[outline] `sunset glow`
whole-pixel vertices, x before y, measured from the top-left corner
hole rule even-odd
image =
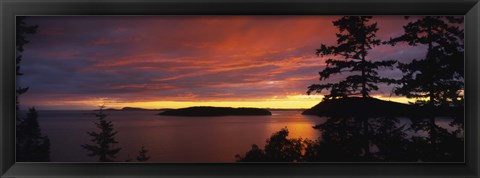
[[[148,109],[169,108],[181,108],[195,106],[204,106],[227,107],[252,107],[261,108],[284,109],[306,109],[311,107],[317,104],[322,100],[317,97],[313,97],[311,98],[297,98],[275,99],[276,98],[254,101],[204,101],[200,102],[178,101],[163,101],[141,102],[132,102],[120,103],[116,102],[106,103],[100,101],[88,103],[84,104],[94,105],[96,103],[100,105],[104,104],[109,106],[109,108],[114,108],[119,109],[126,106],[144,108]],[[389,98],[385,98],[380,96],[375,98],[391,101],[403,103],[413,102],[415,100],[404,98],[399,97]]]
[[[93,109],[103,104],[108,108],[137,107],[153,109],[164,108],[179,108],[193,106],[217,106],[273,108],[309,108],[319,103],[325,93],[314,95],[306,95],[307,86],[318,82],[318,74],[325,66],[325,60],[332,57],[317,57],[314,50],[322,44],[336,44],[336,30],[332,23],[338,16],[198,16],[76,17],[29,17],[27,23],[38,25],[38,33],[28,36],[30,43],[26,45],[23,53],[22,70],[26,75],[19,77],[18,82],[20,86],[29,86],[31,90],[20,98],[22,108],[34,106],[41,109]],[[394,47],[381,46],[369,51],[368,60],[380,60],[393,59],[405,62],[425,56],[425,47],[400,44]],[[391,37],[402,33],[402,26],[409,21],[400,16],[379,16],[374,18],[379,27],[378,37],[385,40]],[[372,93],[373,97],[397,102],[406,103],[412,100],[390,94],[393,86],[384,86]],[[394,78],[402,77],[398,69],[381,69],[378,74]],[[331,77],[331,81],[339,81],[343,75]]]

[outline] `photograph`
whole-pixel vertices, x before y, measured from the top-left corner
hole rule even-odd
[[[374,163],[465,163],[465,100],[477,100],[469,95],[465,99],[465,19],[463,15],[423,16],[383,15],[379,16],[272,15],[60,15],[16,16],[16,79],[15,162],[49,162],[72,163],[114,162],[153,163]]]

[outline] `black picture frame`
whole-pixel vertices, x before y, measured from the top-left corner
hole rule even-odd
[[[479,87],[480,31],[480,5],[479,0],[303,0],[296,1],[292,0],[203,0],[107,0],[101,1],[83,0],[0,0],[0,7],[1,14],[0,81],[2,90],[0,94],[0,130],[0,173],[1,177],[133,177],[274,177],[350,177],[354,176],[367,177],[375,176],[388,177],[479,177],[480,156],[479,151],[480,146],[479,137]],[[466,150],[465,163],[300,163],[140,163],[15,163],[15,19],[16,15],[465,15],[465,61],[466,87],[465,91],[466,111],[465,132]]]

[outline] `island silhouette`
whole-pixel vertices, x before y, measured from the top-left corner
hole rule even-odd
[[[464,108],[459,106],[455,107],[439,106],[431,108],[426,106],[411,104],[407,104],[373,98],[369,97],[365,98],[359,97],[346,97],[344,98],[329,100],[325,100],[314,106],[313,107],[302,112],[303,115],[312,115],[330,117],[405,117],[414,118],[431,116],[433,114],[438,117],[449,117],[462,116],[463,114]]]
[[[322,58],[323,66],[318,73],[319,81],[307,87],[306,95],[318,94],[324,98],[316,105],[303,111],[302,115],[323,116],[325,120],[310,127],[319,131],[320,136],[314,140],[300,137],[294,138],[286,127],[272,134],[263,144],[253,143],[250,150],[235,155],[236,161],[241,162],[461,162],[465,160],[464,119],[464,42],[463,17],[445,16],[427,16],[413,18],[403,26],[403,35],[380,39],[377,34],[378,28],[376,18],[369,16],[344,16],[331,22],[336,30],[336,44],[325,39],[315,51],[315,55]],[[204,106],[199,102],[197,106],[175,109],[166,108],[158,109],[149,109],[134,107],[124,107],[120,109],[104,109],[102,105],[94,115],[98,120],[94,123],[97,130],[85,131],[92,141],[79,145],[87,152],[89,157],[98,157],[98,162],[107,162],[120,161],[117,157],[120,150],[127,150],[120,147],[113,121],[102,111],[151,111],[162,116],[208,117],[227,116],[270,116],[272,111],[300,111],[296,109],[254,108],[250,106],[241,108]],[[50,138],[42,132],[38,111],[32,106],[26,114],[16,114],[16,162],[43,162],[50,161]],[[425,47],[424,57],[411,59],[407,56],[400,56],[407,59],[389,59],[393,56],[378,57],[368,52],[386,45],[407,45],[411,47],[421,45]],[[26,25],[21,16],[17,18],[17,54],[16,58],[17,76],[24,75],[19,71],[22,59],[23,45],[28,43],[24,35],[36,33],[37,26]],[[391,95],[412,99],[413,103],[401,103],[374,98],[376,94],[384,93],[391,88]],[[20,113],[20,104],[18,98],[29,90],[29,86],[16,86],[16,112]],[[146,161],[150,159],[145,146],[139,145],[137,161]],[[201,132],[194,132],[195,140],[204,138]],[[396,77],[385,72],[394,70],[402,74]],[[256,133],[247,127],[242,133]],[[196,148],[194,144],[188,144],[188,148]],[[275,104],[268,107],[281,107]],[[231,140],[239,140],[233,136]],[[438,121],[443,119],[443,125]]]
[[[181,116],[229,116],[233,115],[240,116],[245,116],[266,115],[272,115],[272,114],[269,110],[265,109],[255,108],[243,108],[221,107],[199,106],[195,106],[197,107],[192,107],[166,110],[158,114],[158,115]]]

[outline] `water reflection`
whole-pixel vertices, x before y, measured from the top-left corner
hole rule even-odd
[[[407,118],[367,118],[368,131],[364,129],[365,119],[345,118],[331,118],[301,115],[300,111],[273,111],[274,115],[270,116],[246,117],[237,116],[194,118],[190,117],[157,116],[155,111],[113,111],[108,113],[118,132],[118,146],[123,148],[118,155],[119,161],[133,157],[137,154],[139,145],[144,145],[149,150],[150,162],[235,162],[235,155],[245,156],[246,151],[251,150],[253,144],[257,144],[258,149],[264,151],[267,139],[284,128],[288,128],[288,135],[284,138],[291,139],[302,138],[301,161],[414,161],[463,161],[463,123],[452,118],[440,117],[435,119],[437,140],[434,145],[430,144],[429,139],[430,132],[420,126],[427,124],[422,119],[414,120]],[[51,143],[51,162],[87,162],[96,160],[86,156],[87,152],[78,145],[89,142],[86,132],[96,128],[92,123],[95,119],[88,111],[39,111],[41,128],[49,135]]]
[[[320,137],[321,133],[311,127],[316,124],[325,122],[326,118],[310,116],[303,116],[300,111],[273,111],[274,116],[236,116],[214,117],[190,117],[158,116],[156,111],[106,111],[108,117],[114,124],[117,133],[118,146],[122,148],[118,156],[119,161],[134,157],[137,153],[140,145],[144,145],[149,150],[150,162],[235,162],[235,155],[251,148],[251,143],[257,143],[260,147],[264,146],[266,139],[273,133],[285,127],[291,128],[290,132],[291,136],[312,139]],[[96,118],[91,115],[92,111],[40,111],[39,119],[42,129],[50,136],[51,144],[51,162],[90,162],[96,160],[86,156],[86,151],[80,147],[80,144],[90,142],[89,138],[86,132],[95,129],[93,122]]]

